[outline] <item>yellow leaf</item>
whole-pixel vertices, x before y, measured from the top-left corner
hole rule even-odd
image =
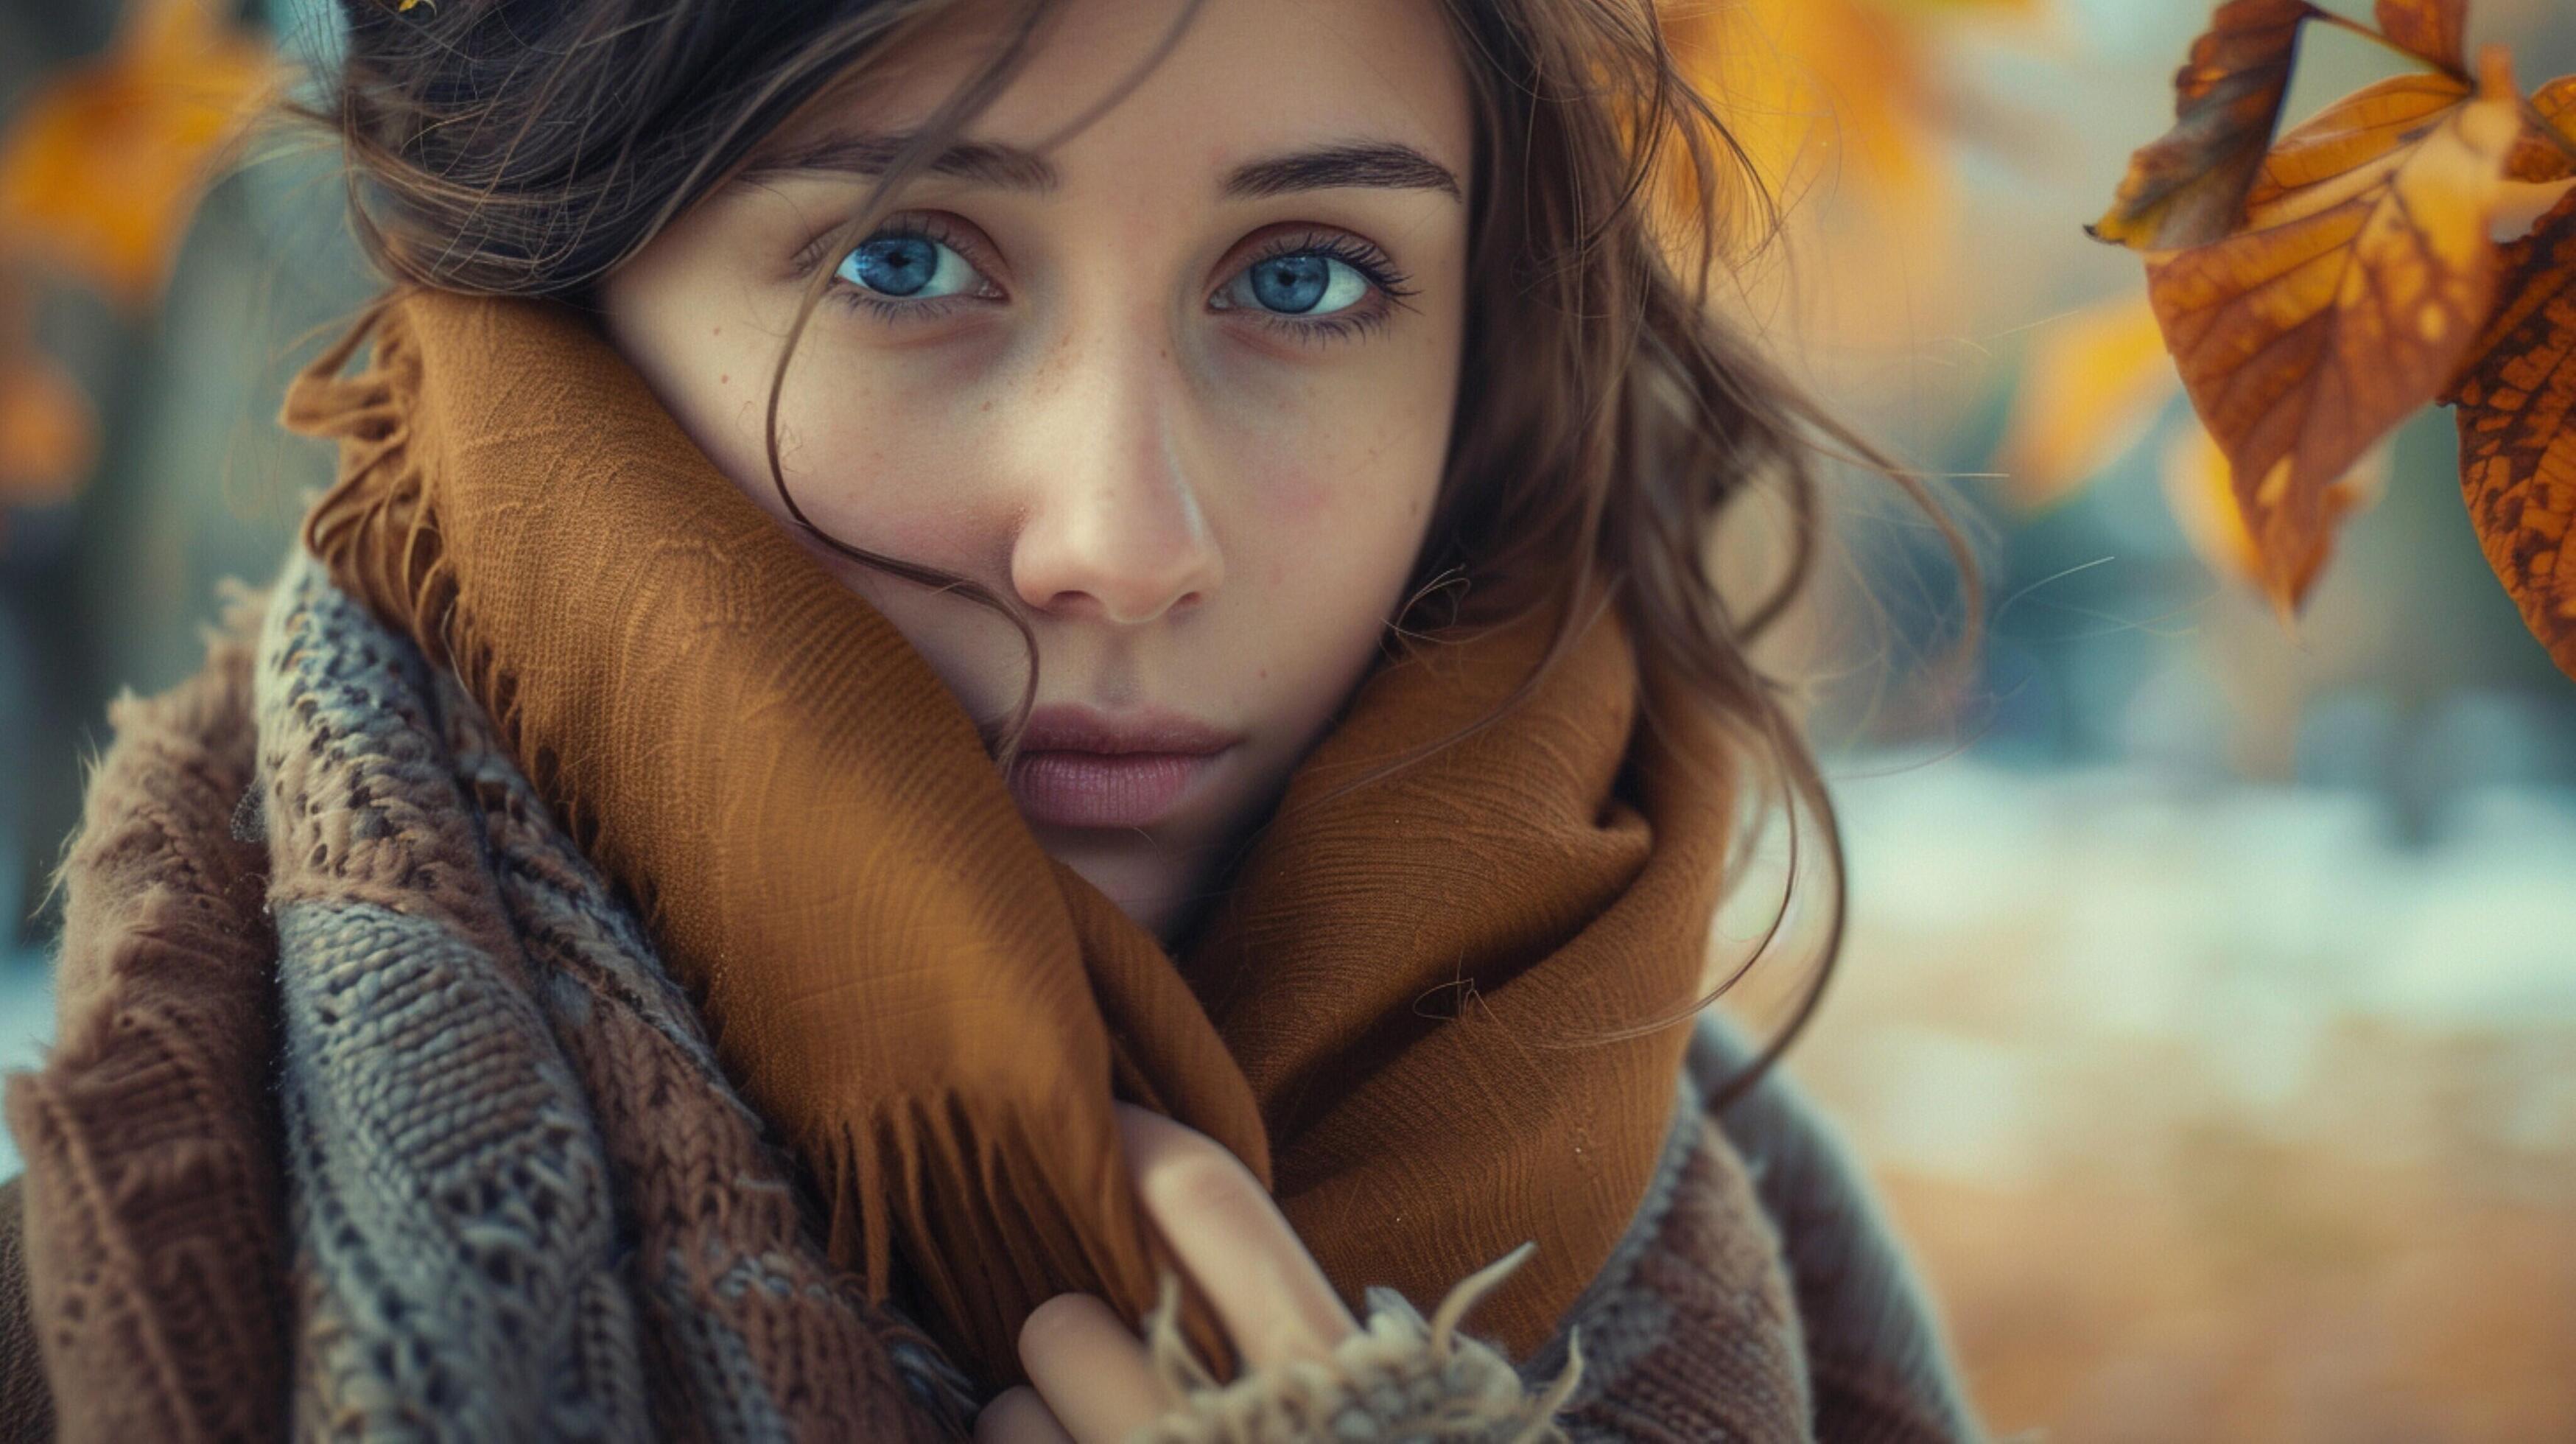
[[[108,53],[58,76],[41,88],[0,137],[0,248],[86,280],[131,309],[157,298],[201,193],[223,151],[270,92],[279,72],[269,49],[233,28],[214,0],[134,0]]]
[[[2224,452],[2204,426],[2189,424],[2178,428],[2165,450],[2160,475],[2168,504],[2190,547],[2216,574],[2260,591],[2265,585],[2265,567],[2235,499],[2234,477]],[[2354,469],[2327,489],[2325,505],[2338,522],[2372,506],[2385,494],[2391,469],[2389,449],[2383,445],[2366,454]],[[2298,560],[2298,590],[2305,592],[2331,556],[2331,532],[2321,536],[2316,549]]]
[[[1873,201],[1902,208],[1921,205],[1939,182],[1933,152],[1942,132],[1943,99],[1933,76],[1937,23],[1977,14],[2033,14],[2046,0],[1731,0],[1727,3],[1665,10],[1662,24],[1676,59],[1722,116],[1761,181],[1775,193],[1795,197],[1823,179],[1851,180]]]
[[[96,456],[97,426],[87,398],[60,368],[33,351],[0,359],[0,503],[11,505],[39,504],[66,499],[87,475]]]
[[[2101,304],[2044,327],[2023,364],[2021,384],[1998,458],[2011,498],[2027,508],[2050,504],[2077,490],[2141,442],[2180,385],[2151,304],[2142,297]]]
[[[2169,506],[2187,541],[2212,571],[2234,580],[2259,586],[2260,570],[2252,539],[2234,503],[2232,477],[2223,451],[2204,427],[2195,424],[2179,427],[2166,448],[2160,473]]]
[[[2333,206],[2387,180],[2379,164],[2423,138],[2472,94],[2471,86],[2444,74],[2410,74],[2375,83],[2343,98],[2284,135],[2265,158],[2246,197],[2247,230],[2275,226]]]
[[[87,474],[95,457],[98,430],[86,397],[60,368],[33,348],[32,321],[15,277],[0,271],[0,505],[40,504],[66,498]]]

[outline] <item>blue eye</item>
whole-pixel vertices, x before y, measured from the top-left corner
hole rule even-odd
[[[896,233],[873,236],[847,254],[835,272],[838,278],[876,296],[904,300],[929,300],[969,293],[984,283],[972,264],[951,247],[926,235]]]
[[[1261,259],[1246,268],[1217,295],[1223,306],[1248,306],[1286,316],[1322,316],[1343,311],[1367,299],[1373,281],[1348,262],[1316,251],[1300,251]]]

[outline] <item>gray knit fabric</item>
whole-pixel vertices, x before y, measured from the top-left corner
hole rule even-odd
[[[667,1394],[656,1418],[685,1417],[709,1441],[757,1441],[807,1438],[967,1433],[977,1404],[972,1383],[888,1304],[866,1301],[857,1277],[833,1266],[799,1209],[786,1151],[725,1075],[699,1015],[658,959],[645,927],[559,826],[494,736],[487,718],[451,674],[432,679],[457,778],[474,802],[499,892],[540,984],[535,995],[587,1091],[629,1214],[632,1282],[678,1377],[656,1378],[648,1357],[647,1387]]]
[[[382,627],[299,550],[272,595],[254,668],[260,780],[237,828],[269,841],[279,946],[280,1059],[297,1352],[293,1417],[297,1437],[441,1440],[775,1440],[958,1434],[972,1418],[972,1389],[921,1336],[831,1265],[799,1213],[789,1160],[724,1076],[698,1016],[659,962],[642,925],[553,821],[453,677],[429,674],[416,647]]]
[[[300,558],[269,609],[255,694],[262,725],[261,775],[272,841],[293,840],[307,894],[278,907],[283,1101],[297,1288],[295,1330],[307,1349],[292,1413],[297,1437],[480,1441],[638,1439],[648,1432],[634,1317],[615,1269],[616,1223],[608,1170],[581,1092],[534,1004],[521,957],[441,897],[488,888],[427,700],[416,652],[398,645]],[[442,813],[415,800],[443,788],[451,805]],[[421,914],[393,911],[390,885]]]

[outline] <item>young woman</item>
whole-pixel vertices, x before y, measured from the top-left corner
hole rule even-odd
[[[1722,133],[1669,66],[1643,0],[762,0],[350,0],[328,117],[348,149],[356,227],[394,289],[289,395],[288,424],[341,441],[341,474],[272,590],[239,600],[191,684],[120,708],[67,876],[58,1049],[7,1093],[28,1170],[0,1404],[67,1437],[1290,1439],[1953,1439],[1973,1435],[1925,1309],[1848,1170],[1780,1082],[1699,1012],[1730,843],[1766,797],[1821,792],[1773,692],[1742,651],[1807,570],[1811,414],[1701,304],[1727,211]],[[1738,596],[1708,561],[1721,517],[1769,484],[1800,521],[1779,592]]]

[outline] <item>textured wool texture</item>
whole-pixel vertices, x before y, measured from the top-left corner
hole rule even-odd
[[[581,1093],[550,1031],[455,783],[423,677],[379,629],[356,625],[355,607],[301,565],[290,572],[269,615],[255,687],[282,999],[283,1097],[299,1335],[310,1347],[295,1374],[297,1433],[308,1436],[517,1437],[606,1440],[638,1437],[646,1424],[634,1309],[616,1273],[614,1204],[607,1162]]]
[[[342,479],[309,517],[305,538],[343,585],[461,677],[540,796],[643,915],[748,1101],[784,1131],[828,1201],[830,1256],[885,1299],[901,1279],[924,1326],[986,1377],[1016,1377],[1019,1323],[1054,1292],[1090,1291],[1140,1319],[1163,1260],[1119,1171],[1112,1102],[1125,1096],[1201,1128],[1246,1160],[1352,1305],[1372,1282],[1428,1298],[1527,1240],[1545,1243],[1489,1304],[1486,1322],[1517,1352],[1538,1346],[1612,1251],[1655,1167],[1688,1026],[1679,1022],[1701,990],[1734,799],[1720,748],[1682,723],[1640,727],[1641,677],[1619,614],[1600,597],[1579,599],[1574,645],[1500,722],[1392,777],[1334,795],[1335,786],[1424,751],[1486,716],[1531,678],[1554,628],[1546,614],[1457,629],[1382,662],[1297,773],[1195,941],[1177,961],[1082,878],[1042,852],[968,717],[920,654],[706,461],[635,372],[583,317],[557,304],[412,293],[372,318],[373,364],[345,378],[335,350],[290,392],[289,423],[343,441]]]
[[[9,1113],[30,1169],[0,1188],[0,1326],[0,1403],[0,1439],[424,1438],[929,1439],[962,1431],[971,1402],[930,1342],[880,1310],[825,1259],[784,1155],[729,1084],[639,922],[551,821],[468,697],[298,558],[265,613],[238,608],[202,674],[164,698],[123,704],[66,877],[71,906],[59,976],[64,1038],[43,1070],[9,1077]],[[1428,1325],[1398,1296],[1372,1289],[1365,1331],[1337,1369],[1253,1373],[1163,1426],[1172,1438],[1296,1439],[1326,1403],[1338,1430],[1447,1418],[1469,1439],[1800,1440],[1929,1441],[1973,1438],[1919,1296],[1838,1152],[1776,1079],[1714,1116],[1705,1101],[1748,1060],[1729,1032],[1701,1027],[1648,1185],[1608,1263],[1515,1388],[1490,1348],[1455,1331],[1487,1280],[1463,1283]],[[279,937],[172,924],[259,918],[264,894],[280,916]],[[189,1172],[184,1202],[153,1187],[172,1159],[225,1161]],[[156,1069],[135,1067],[100,1038],[150,1037]],[[1542,1417],[1559,1381],[1576,1383],[1555,1425]],[[244,1220],[221,1250],[204,1243],[223,1220]]]
[[[1719,1018],[1709,1018],[1693,1037],[1677,1120],[1667,1154],[1625,1238],[1569,1317],[1568,1328],[1523,1367],[1533,1380],[1552,1375],[1579,1333],[1585,1369],[1559,1418],[1572,1444],[1619,1444],[1820,1439],[1829,1444],[1922,1444],[1981,1438],[1921,1286],[1845,1148],[1787,1080],[1773,1076],[1723,1105],[1752,1052]]]
[[[29,1296],[54,1398],[75,1402],[63,1438],[107,1441],[277,1438],[285,1406],[284,1193],[277,1112],[268,1095],[274,1071],[274,945],[265,908],[264,847],[234,832],[235,811],[253,791],[248,614],[237,607],[228,628],[210,639],[209,666],[188,684],[148,701],[125,697],[109,710],[119,738],[90,780],[83,826],[65,862],[65,928],[55,970],[57,1028],[47,1067],[8,1076],[5,1112],[28,1171],[24,1180]]]
[[[1272,1439],[1471,1440],[1505,1444],[1568,1444],[1555,1416],[1581,1378],[1578,1341],[1558,1376],[1533,1395],[1501,1353],[1458,1330],[1460,1319],[1531,1255],[1526,1246],[1458,1284],[1429,1321],[1401,1296],[1384,1289],[1369,1290],[1370,1314],[1364,1326],[1323,1357],[1280,1361],[1222,1385],[1191,1354],[1178,1328],[1178,1289],[1168,1288],[1146,1331],[1152,1371],[1182,1404],[1131,1444],[1257,1444]]]
[[[161,1085],[70,1046],[8,1084],[11,1122],[29,1158],[30,1289],[66,1438],[392,1437],[474,1439],[939,1438],[939,1386],[921,1342],[826,1262],[795,1202],[788,1160],[720,1073],[696,1020],[604,885],[534,807],[469,703],[299,555],[281,583],[254,660],[235,638],[220,641],[206,674],[162,703],[127,707],[68,878],[73,905],[59,975],[66,1037],[130,1037],[162,1007],[198,1025],[160,1041]],[[263,885],[277,932],[186,933],[159,977],[131,962],[180,902],[235,902],[255,920]],[[231,1165],[179,1177],[189,1192],[151,1214],[118,1207],[135,1185],[91,1189],[98,1155],[133,1155],[138,1176],[202,1155]],[[156,816],[156,846],[123,875],[111,863],[124,811]],[[224,845],[235,871],[219,885],[168,859],[170,841]],[[211,1014],[238,977],[246,992],[277,999],[263,1026]],[[202,1220],[249,1219],[220,1253],[191,1236]]]

